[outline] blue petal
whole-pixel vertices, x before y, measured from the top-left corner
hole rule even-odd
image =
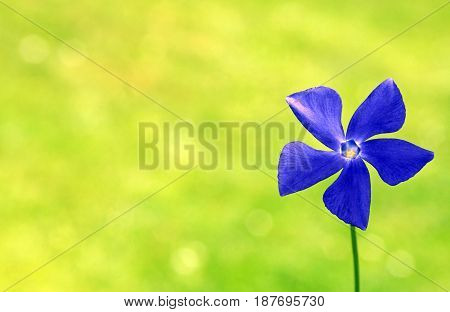
[[[312,148],[305,144],[300,142],[292,142],[284,146],[279,160],[278,171],[278,179],[279,191],[281,196],[287,195],[307,188],[328,177],[339,171],[345,165],[345,161],[338,153],[317,150]]]
[[[325,87],[316,87],[301,92],[295,93],[287,97],[286,100],[295,115],[307,130],[326,146],[338,152],[341,143],[345,137],[341,122],[342,102],[337,92],[332,89]]]
[[[367,228],[369,218],[371,195],[370,176],[366,166],[361,158],[349,160],[337,180],[327,189],[323,196],[323,200],[327,208],[331,212],[344,222],[355,226],[363,230]]]
[[[426,164],[432,160],[434,156],[433,152],[429,151],[403,140],[395,139],[375,139],[364,142],[361,146],[361,157],[375,167],[383,181],[390,185],[396,185],[409,179],[421,170]]]
[[[400,91],[392,79],[387,79],[378,86],[359,107],[351,118],[347,131],[346,139],[353,139],[360,144],[367,139],[377,134],[386,133],[390,133],[398,131],[403,125],[406,117],[406,111]]]

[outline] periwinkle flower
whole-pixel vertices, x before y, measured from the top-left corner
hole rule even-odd
[[[278,165],[278,182],[280,195],[283,196],[303,190],[329,177],[342,169],[338,178],[324,193],[323,200],[328,210],[346,223],[365,230],[368,224],[371,198],[370,176],[365,161],[371,164],[378,172],[382,180],[392,186],[408,180],[421,170],[434,157],[434,153],[403,140],[386,138],[367,140],[375,135],[396,132],[404,125],[406,112],[401,93],[392,79],[387,79],[374,89],[352,116],[345,135],[341,122],[342,103],[338,93],[332,89],[322,86],[291,94],[286,100],[297,118],[309,132],[332,151],[316,150],[301,142],[290,142],[283,148]]]

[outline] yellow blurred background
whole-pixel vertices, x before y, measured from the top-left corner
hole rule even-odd
[[[285,107],[284,96],[322,83],[442,5],[444,0],[410,1],[141,1],[49,1],[1,0],[0,11],[0,288],[5,289],[136,203],[185,172],[174,169],[139,170],[138,157],[138,126],[139,122],[176,123],[178,119],[10,9],[11,7],[192,123],[230,121],[261,122]],[[326,216],[298,196],[279,197],[276,182],[260,172],[239,168],[208,171],[196,169],[10,289],[14,291],[352,291],[353,277],[349,231],[333,218]],[[326,84],[339,92],[344,102],[343,123],[345,128],[354,110],[378,83],[391,76],[398,84],[407,107],[407,120],[402,130],[393,135],[435,152],[435,159],[411,180],[393,188],[383,183],[371,167],[372,199],[370,226],[363,235],[443,287],[450,288],[449,175],[449,99],[450,12],[447,6]],[[437,291],[441,288],[367,241],[359,239],[362,291]],[[322,195],[333,177],[301,193],[306,199],[323,208]],[[286,124],[297,120],[288,109],[272,120]],[[273,151],[280,151],[287,140],[273,140]],[[316,147],[321,147],[311,135],[306,133],[305,142]],[[276,176],[276,170],[264,169],[269,175]]]

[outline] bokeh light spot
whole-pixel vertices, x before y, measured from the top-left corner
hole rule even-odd
[[[414,258],[411,254],[403,250],[399,250],[393,253],[395,257],[399,258],[404,264],[400,262],[396,259],[392,257],[389,257],[386,264],[387,271],[393,276],[401,278],[407,277],[413,273],[413,270],[407,267],[405,264],[409,266],[414,268],[415,262]]]
[[[175,272],[181,275],[188,275],[194,273],[199,270],[204,261],[206,250],[205,246],[200,242],[192,242],[178,249],[172,254],[171,261],[172,267]]]
[[[30,35],[23,38],[20,43],[19,48],[19,52],[23,60],[28,63],[34,64],[38,64],[43,62],[48,57],[49,53],[49,49],[48,45],[46,41],[40,37],[36,35]]]
[[[251,211],[247,218],[246,222],[246,226],[250,234],[259,237],[266,236],[270,231],[272,229],[273,223],[271,214],[264,210],[257,209],[252,211]]]

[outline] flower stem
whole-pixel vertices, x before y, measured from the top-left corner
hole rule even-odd
[[[359,275],[359,263],[358,256],[357,239],[356,234],[355,227],[351,225],[350,228],[351,235],[352,249],[353,254],[354,272],[354,282],[355,292],[359,292],[360,290]]]

